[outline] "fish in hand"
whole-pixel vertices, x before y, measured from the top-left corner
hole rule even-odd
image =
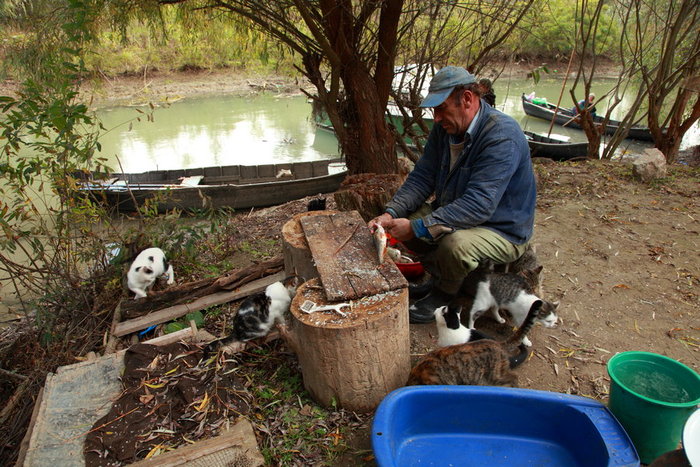
[[[374,244],[377,249],[379,263],[383,265],[384,257],[387,247],[387,235],[384,229],[380,224],[376,224],[374,228],[373,235]]]

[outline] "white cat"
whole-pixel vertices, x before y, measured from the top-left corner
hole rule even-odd
[[[174,283],[174,272],[171,264],[169,264],[164,252],[159,248],[154,247],[143,250],[135,259],[131,265],[127,275],[127,283],[130,290],[135,293],[135,299],[147,297],[147,289],[153,286],[158,277],[166,278],[169,285]]]
[[[461,306],[451,304],[447,306],[438,307],[434,312],[438,331],[438,347],[443,347],[462,344],[473,341],[483,339],[488,337],[475,329],[464,326],[460,320]]]

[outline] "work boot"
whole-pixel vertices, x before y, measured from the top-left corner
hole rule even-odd
[[[408,288],[409,294],[409,299],[416,300],[424,297],[433,289],[435,281],[433,277],[429,273],[425,273],[423,278],[416,282],[409,282]]]
[[[428,295],[412,304],[409,308],[409,322],[413,324],[420,324],[433,322],[435,320],[434,313],[437,308],[447,305],[454,296],[443,291],[435,287],[434,287]]]

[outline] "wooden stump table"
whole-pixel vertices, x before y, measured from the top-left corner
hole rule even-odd
[[[410,348],[407,283],[394,263],[387,256],[381,265],[365,222],[356,211],[331,214],[324,212],[300,219],[319,277],[305,282],[297,291],[290,308],[292,319],[285,337],[298,356],[306,388],[317,402],[327,407],[335,403],[340,407],[359,412],[372,411],[389,392],[405,384],[410,370]],[[347,303],[351,305],[340,308],[341,314],[331,310],[306,313],[301,306],[308,301],[321,305]]]

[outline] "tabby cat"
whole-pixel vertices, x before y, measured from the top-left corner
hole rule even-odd
[[[550,302],[539,298],[532,290],[529,283],[522,274],[506,273],[491,273],[483,274],[483,277],[476,283],[476,294],[468,318],[468,327],[472,329],[477,318],[490,309],[494,319],[500,323],[505,323],[505,319],[500,316],[499,309],[504,309],[510,313],[516,326],[522,325],[533,303],[540,300],[542,304],[535,319],[546,327],[554,327],[558,319],[556,312],[560,302]],[[522,343],[530,347],[531,343],[527,336],[523,336]]]
[[[538,300],[533,303],[527,316],[520,328],[510,337],[502,342],[486,339],[437,349],[427,354],[411,371],[406,385],[517,385],[517,375],[511,370],[526,360],[528,353],[528,348],[519,343],[533,325],[536,316],[543,302]]]

